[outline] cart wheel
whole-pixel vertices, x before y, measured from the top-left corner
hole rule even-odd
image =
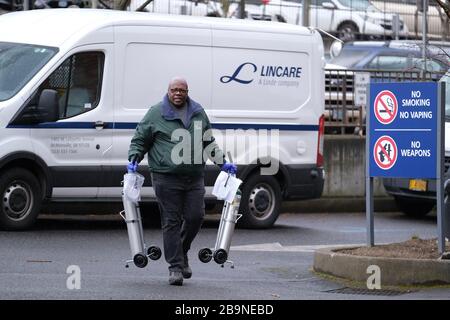
[[[141,254],[136,254],[133,259],[134,264],[138,267],[140,268],[144,268],[147,264],[148,263],[148,259],[145,255]]]
[[[226,251],[224,249],[220,249],[216,251],[215,250],[213,257],[215,262],[219,264],[224,264],[227,260],[228,255]]]
[[[209,248],[205,248],[200,250],[198,256],[200,261],[204,263],[207,263],[211,261],[212,257],[212,252]]]
[[[156,246],[150,246],[147,251],[148,257],[152,260],[157,260],[161,258],[162,253],[160,248]]]

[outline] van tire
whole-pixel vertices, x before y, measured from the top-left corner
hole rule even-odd
[[[237,222],[237,226],[254,229],[265,228],[271,228],[279,216],[281,205],[281,190],[278,180],[273,176],[264,176],[256,174],[253,174],[245,181],[243,186],[239,212],[242,213],[242,218]]]
[[[409,217],[418,218],[426,216],[435,206],[435,202],[431,201],[424,201],[408,198],[399,197],[395,197],[395,201],[397,206],[399,210]]]
[[[30,228],[35,222],[41,209],[42,201],[42,190],[38,180],[30,171],[20,168],[14,168],[6,170],[0,174],[0,194],[1,198],[0,211],[0,227],[4,230],[22,230]]]

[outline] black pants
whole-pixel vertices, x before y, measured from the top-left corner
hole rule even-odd
[[[203,176],[195,177],[165,174],[156,173],[152,173],[152,183],[158,202],[160,210],[163,235],[164,251],[165,260],[169,263],[169,271],[181,271],[185,264],[185,256],[189,250],[192,242],[200,229],[205,213],[204,196],[205,192]]]

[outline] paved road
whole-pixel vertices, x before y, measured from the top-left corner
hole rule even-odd
[[[81,219],[57,216],[41,218],[34,230],[23,232],[0,232],[0,299],[130,299],[185,300],[245,300],[362,299],[450,299],[450,288],[421,289],[415,292],[389,297],[385,296],[333,293],[329,291],[340,288],[342,284],[321,279],[311,272],[314,250],[320,247],[348,244],[366,244],[365,217],[363,213],[334,214],[282,214],[272,230],[254,230],[236,229],[229,257],[236,263],[233,270],[227,265],[223,269],[213,261],[205,265],[196,258],[199,248],[214,246],[218,223],[217,216],[209,216],[193,246],[190,257],[194,278],[185,281],[182,287],[169,286],[167,264],[163,259],[152,261],[143,270],[132,266],[126,270],[123,260],[129,257],[129,247],[125,224],[121,220],[109,217],[85,216]],[[410,219],[399,213],[381,213],[375,215],[375,240],[377,244],[406,240],[414,236],[429,238],[436,236],[436,216],[431,216],[421,220]],[[159,228],[145,228],[146,243],[162,246],[162,240]],[[71,265],[80,270],[80,289],[68,289],[67,282],[71,288],[76,287],[77,282],[70,281],[72,274],[67,272]]]

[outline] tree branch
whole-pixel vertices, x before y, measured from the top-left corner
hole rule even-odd
[[[141,6],[136,9],[136,11],[140,12],[145,11],[145,7],[153,1],[154,0],[146,0]]]
[[[441,8],[442,8],[449,19],[450,19],[450,2],[443,0],[436,0],[436,1]]]

